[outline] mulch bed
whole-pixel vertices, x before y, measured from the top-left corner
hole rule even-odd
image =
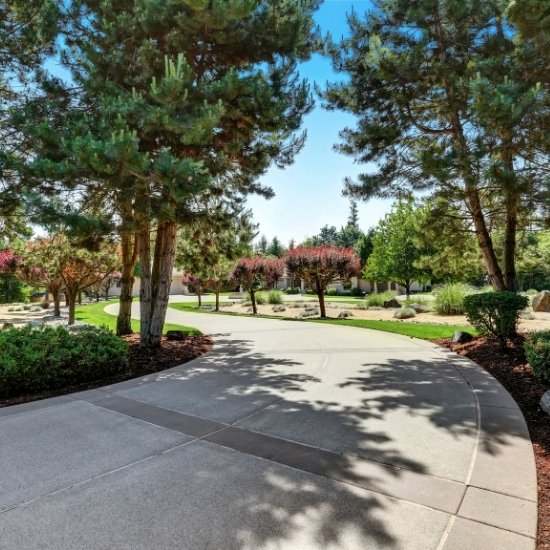
[[[39,393],[8,398],[0,400],[0,407],[15,405],[33,401],[104,386],[168,369],[183,364],[196,358],[210,350],[213,344],[212,340],[207,336],[202,335],[192,336],[186,336],[182,341],[169,341],[163,336],[161,349],[149,351],[139,348],[139,333],[125,337],[129,345],[129,366],[127,370],[112,377],[76,385],[67,386],[63,388]]]
[[[435,342],[449,348],[459,354],[467,357],[489,371],[507,390],[513,397],[522,411],[527,423],[533,444],[537,467],[538,478],[539,500],[537,550],[550,550],[550,417],[540,409],[539,402],[543,394],[550,388],[550,384],[542,382],[535,376],[527,363],[523,350],[523,339],[520,335],[508,350],[502,351],[497,344],[481,337],[475,338],[472,342],[464,344],[451,344],[449,339],[439,340]]]

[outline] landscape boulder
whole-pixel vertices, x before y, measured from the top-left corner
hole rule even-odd
[[[472,341],[473,337],[470,333],[461,331],[455,331],[451,339],[451,343],[456,344],[463,344]]]
[[[338,319],[345,319],[349,317],[353,316],[352,312],[348,310],[344,310],[340,312],[338,316]]]
[[[394,317],[398,319],[406,319],[415,317],[416,313],[415,310],[409,307],[404,307],[395,312]]]
[[[383,307],[387,309],[392,308],[400,308],[401,306],[400,302],[394,298],[390,299],[383,302]]]
[[[180,341],[185,339],[185,334],[183,331],[179,330],[168,330],[166,333],[167,340],[172,341]]]
[[[550,389],[543,394],[543,395],[540,401],[540,406],[543,411],[547,414],[550,415]]]
[[[533,311],[538,312],[550,312],[550,291],[544,290],[534,296],[532,302],[532,307]]]
[[[414,303],[409,306],[409,307],[415,310],[416,313],[426,313],[430,311],[429,307],[425,305],[416,303]]]

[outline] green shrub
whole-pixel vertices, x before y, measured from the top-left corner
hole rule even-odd
[[[300,294],[300,288],[298,287],[294,287],[292,288],[288,288],[283,291],[286,294]]]
[[[338,296],[339,293],[337,288],[332,287],[327,289],[326,294],[329,296]]]
[[[526,339],[524,347],[527,359],[535,374],[546,381],[550,381],[550,330],[545,331],[530,333]]]
[[[266,304],[268,300],[266,294],[263,292],[259,292],[255,294],[255,300],[257,305],[264,305]]]
[[[525,291],[526,296],[527,295],[529,296],[533,296],[539,293],[538,292],[536,289],[531,288]]]
[[[364,293],[363,292],[359,287],[355,287],[350,290],[350,295],[358,297],[363,296]]]
[[[367,306],[382,306],[384,302],[390,300],[395,297],[395,293],[391,291],[386,291],[382,293],[374,293],[370,294],[365,297],[365,301]]]
[[[464,307],[468,321],[473,326],[482,334],[494,337],[504,345],[508,339],[516,335],[517,324],[521,310],[527,306],[528,302],[527,298],[513,292],[504,291],[500,292],[488,292],[466,296],[464,300]]]
[[[469,294],[469,289],[466,285],[458,283],[447,283],[435,294],[434,309],[440,315],[459,315],[464,313],[464,298]]]
[[[122,371],[127,367],[128,357],[128,344],[105,328],[83,326],[70,331],[61,326],[53,327],[44,325],[38,328],[27,327],[20,329],[12,329],[0,332],[0,348],[2,352],[2,359],[0,363],[0,396],[5,397],[54,389],[73,384],[101,379]]]
[[[281,291],[273,290],[268,293],[268,303],[273,305],[277,305],[282,304],[282,295]]]

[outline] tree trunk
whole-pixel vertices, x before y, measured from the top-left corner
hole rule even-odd
[[[215,311],[219,311],[220,299],[220,292],[221,291],[217,290],[215,292]]]
[[[98,292],[94,293],[96,294],[96,302],[99,302],[100,298],[100,293]]]
[[[82,291],[78,291],[78,304],[81,305],[82,303]]]
[[[54,303],[54,316],[59,317],[61,316],[60,307],[60,288],[52,287],[50,290],[52,294]]]
[[[147,221],[140,235],[139,240],[140,262],[140,342],[142,346],[146,346],[149,332],[152,303],[151,274],[151,265],[150,230],[150,226]]]
[[[201,308],[202,306],[202,288],[200,285],[196,285],[196,291],[198,299],[198,307]]]
[[[175,254],[177,231],[177,226],[175,222],[169,221],[159,223],[157,230],[157,235],[155,243],[155,252],[151,280],[152,298],[150,312],[150,319],[147,332],[142,340],[141,344],[149,348],[160,347],[165,318],[169,300]]]
[[[315,283],[317,295],[318,297],[320,309],[320,317],[322,318],[326,318],[326,312],[324,296],[324,290],[319,280],[317,278],[315,282]]]
[[[253,314],[257,314],[257,306],[256,304],[255,293],[252,285],[250,288],[250,294],[252,305]]]
[[[410,281],[406,281],[404,286],[405,286],[407,300],[408,299],[410,298],[410,289],[411,283]]]
[[[131,324],[131,311],[133,299],[134,271],[139,252],[139,240],[137,234],[133,236],[124,233],[121,238],[122,263],[120,301],[116,332],[119,336],[131,334],[133,332]]]
[[[75,314],[77,298],[79,291],[77,290],[72,290],[66,289],[65,291],[68,303],[69,310],[68,325],[74,325],[75,321]]]
[[[486,225],[478,194],[476,189],[470,189],[468,192],[468,203],[472,216],[476,233],[478,244],[481,250],[488,273],[488,276],[494,289],[498,291],[506,290],[503,276],[494,248],[492,240]]]

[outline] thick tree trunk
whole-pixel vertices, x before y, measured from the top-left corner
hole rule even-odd
[[[202,306],[202,288],[200,285],[196,285],[196,291],[198,299],[198,307],[201,308]]]
[[[220,299],[220,292],[221,291],[217,290],[215,292],[215,311],[219,311]]]
[[[324,296],[324,289],[321,284],[319,280],[317,279],[315,283],[317,295],[318,297],[320,309],[320,317],[322,318],[326,318],[326,312]]]
[[[412,282],[409,281],[405,282],[405,287],[407,299],[410,298],[410,289],[411,283]]]
[[[503,276],[494,248],[492,240],[486,225],[478,194],[476,189],[470,189],[468,192],[468,202],[475,228],[477,240],[482,253],[487,270],[489,279],[495,291],[502,291],[506,288]]]
[[[121,238],[122,263],[121,280],[120,304],[116,332],[118,336],[132,334],[131,317],[131,311],[133,299],[134,271],[139,253],[139,238],[135,235],[123,234]]]
[[[61,316],[60,307],[60,288],[58,287],[53,287],[49,290],[52,294],[54,303],[54,316],[59,317]]]
[[[149,328],[145,343],[146,347],[160,347],[162,335],[170,293],[175,255],[176,248],[177,226],[175,222],[168,221],[160,223],[157,229],[157,236],[155,244],[155,254],[152,275],[152,299],[151,318]]]
[[[250,288],[250,294],[252,305],[253,314],[257,314],[257,306],[256,304],[255,293],[252,285]]]
[[[151,268],[150,227],[147,223],[140,234],[139,240],[140,262],[140,341],[142,346],[147,346],[147,341],[150,329],[150,321],[152,306]]]
[[[65,291],[67,299],[68,305],[69,310],[68,325],[74,325],[75,321],[75,315],[76,305],[77,299],[79,292],[78,290],[72,290],[66,289]]]

